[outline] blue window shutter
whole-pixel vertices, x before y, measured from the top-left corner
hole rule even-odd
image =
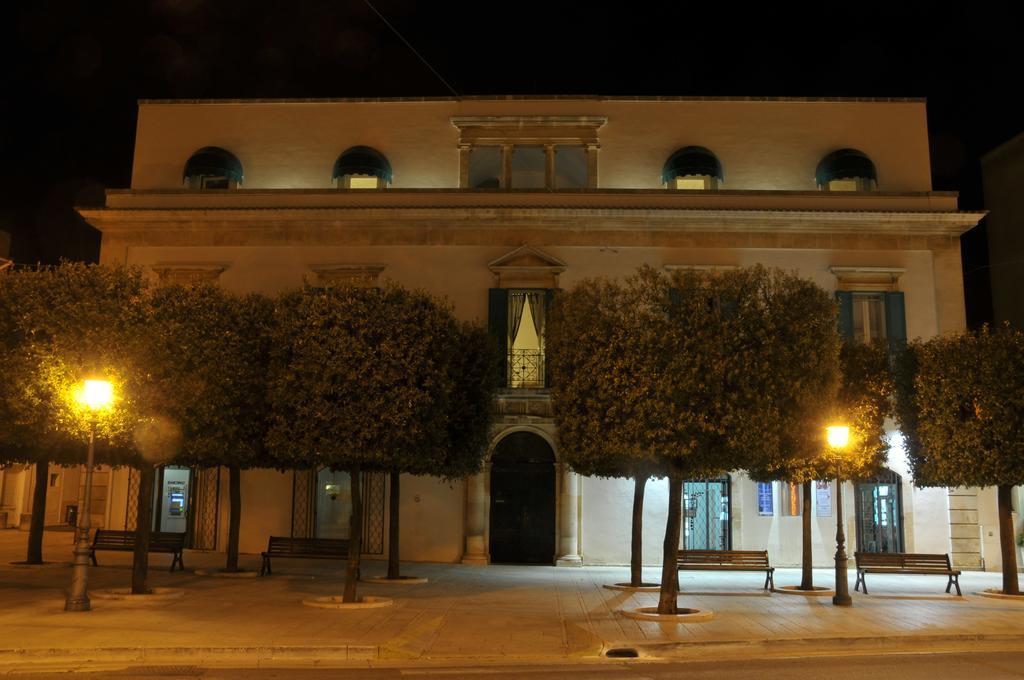
[[[502,385],[508,387],[508,290],[500,288],[490,288],[489,293],[488,324],[489,330],[498,343],[500,353]]]
[[[846,291],[836,291],[836,297],[839,305],[838,328],[840,335],[845,339],[850,340],[854,340],[853,305],[853,296],[852,292]]]
[[[904,292],[886,292],[885,297],[886,332],[889,345],[891,350],[898,350],[906,345],[907,339]]]

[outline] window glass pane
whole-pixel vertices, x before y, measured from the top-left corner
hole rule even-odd
[[[513,148],[511,176],[511,188],[519,188],[528,189],[545,188],[545,152],[543,147],[537,146],[518,146]]]
[[[800,485],[792,482],[783,483],[783,499],[782,516],[800,516],[802,508],[801,505],[801,493],[802,489]]]
[[[496,146],[480,146],[471,148],[469,167],[469,188],[499,188],[500,184],[502,159],[501,148]]]
[[[229,188],[229,181],[227,177],[202,176],[200,181],[202,189],[225,189]]]
[[[679,190],[704,190],[708,188],[708,181],[705,176],[690,176],[692,177],[678,178],[675,181],[675,188]]]
[[[884,306],[884,300],[881,295],[871,294],[854,294],[853,299],[853,322],[854,338],[860,342],[868,342],[887,338],[886,337]]]
[[[758,504],[758,514],[762,516],[771,516],[774,514],[773,499],[773,483],[769,482],[757,482]]]
[[[509,369],[510,387],[539,388],[544,386],[544,353],[545,301],[544,292],[539,290],[515,290],[509,292],[508,306],[509,356]]]
[[[376,189],[379,185],[379,180],[377,176],[357,175],[345,175],[343,178],[345,187],[352,189]]]
[[[350,537],[350,518],[352,509],[350,479],[348,472],[325,469],[318,474],[317,487],[317,493],[316,536],[320,538],[329,538],[346,539]]]
[[[854,192],[860,189],[860,183],[857,178],[850,178],[848,179],[841,179],[833,180],[828,183],[828,191],[850,191]]]
[[[556,146],[555,167],[555,188],[587,188],[587,162],[584,147],[568,146]]]

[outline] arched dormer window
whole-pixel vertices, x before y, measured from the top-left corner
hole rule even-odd
[[[374,149],[366,146],[356,146],[348,149],[341,154],[335,163],[332,177],[338,188],[353,189],[376,189],[385,188],[391,184],[392,178],[392,168],[386,157]]]
[[[695,146],[689,146],[677,150],[669,158],[664,165],[662,173],[662,184],[671,189],[694,190],[715,190],[723,180],[723,175],[721,165],[716,156],[709,150],[703,147]]]
[[[235,155],[223,148],[211,146],[202,148],[192,154],[185,166],[183,176],[186,186],[192,189],[233,189],[242,183],[243,179],[242,165]]]
[[[821,160],[817,167],[815,175],[818,188],[824,191],[875,191],[877,179],[875,166],[868,156],[856,149],[844,148],[830,153]]]

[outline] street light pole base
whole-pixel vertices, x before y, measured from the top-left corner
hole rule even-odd
[[[835,595],[832,599],[833,605],[838,606],[843,606],[848,607],[853,605],[852,598],[848,595],[843,596]]]
[[[91,603],[88,597],[84,597],[82,598],[70,599],[66,600],[64,611],[68,612],[72,612],[91,611]]]

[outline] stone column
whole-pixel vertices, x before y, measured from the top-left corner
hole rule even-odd
[[[511,188],[512,166],[513,145],[506,144],[502,146],[502,167],[501,188],[506,189]]]
[[[579,475],[572,471],[568,466],[559,464],[558,468],[561,479],[561,484],[559,510],[559,542],[556,562],[556,566],[582,566],[582,561],[579,552],[579,534],[578,530],[579,514],[579,488],[580,480]]]
[[[555,176],[556,150],[554,145],[549,144],[544,146],[545,156],[545,188],[550,191],[555,189]]]
[[[596,144],[587,144],[585,148],[586,152],[587,168],[587,188],[598,188],[598,152],[599,146]]]
[[[487,497],[485,480],[488,472],[489,464],[482,472],[467,478],[467,493],[465,523],[465,548],[462,563],[473,565],[489,565],[489,557],[486,540],[486,511]]]
[[[470,164],[471,146],[467,144],[463,144],[459,146],[459,188],[469,188],[469,170]]]

